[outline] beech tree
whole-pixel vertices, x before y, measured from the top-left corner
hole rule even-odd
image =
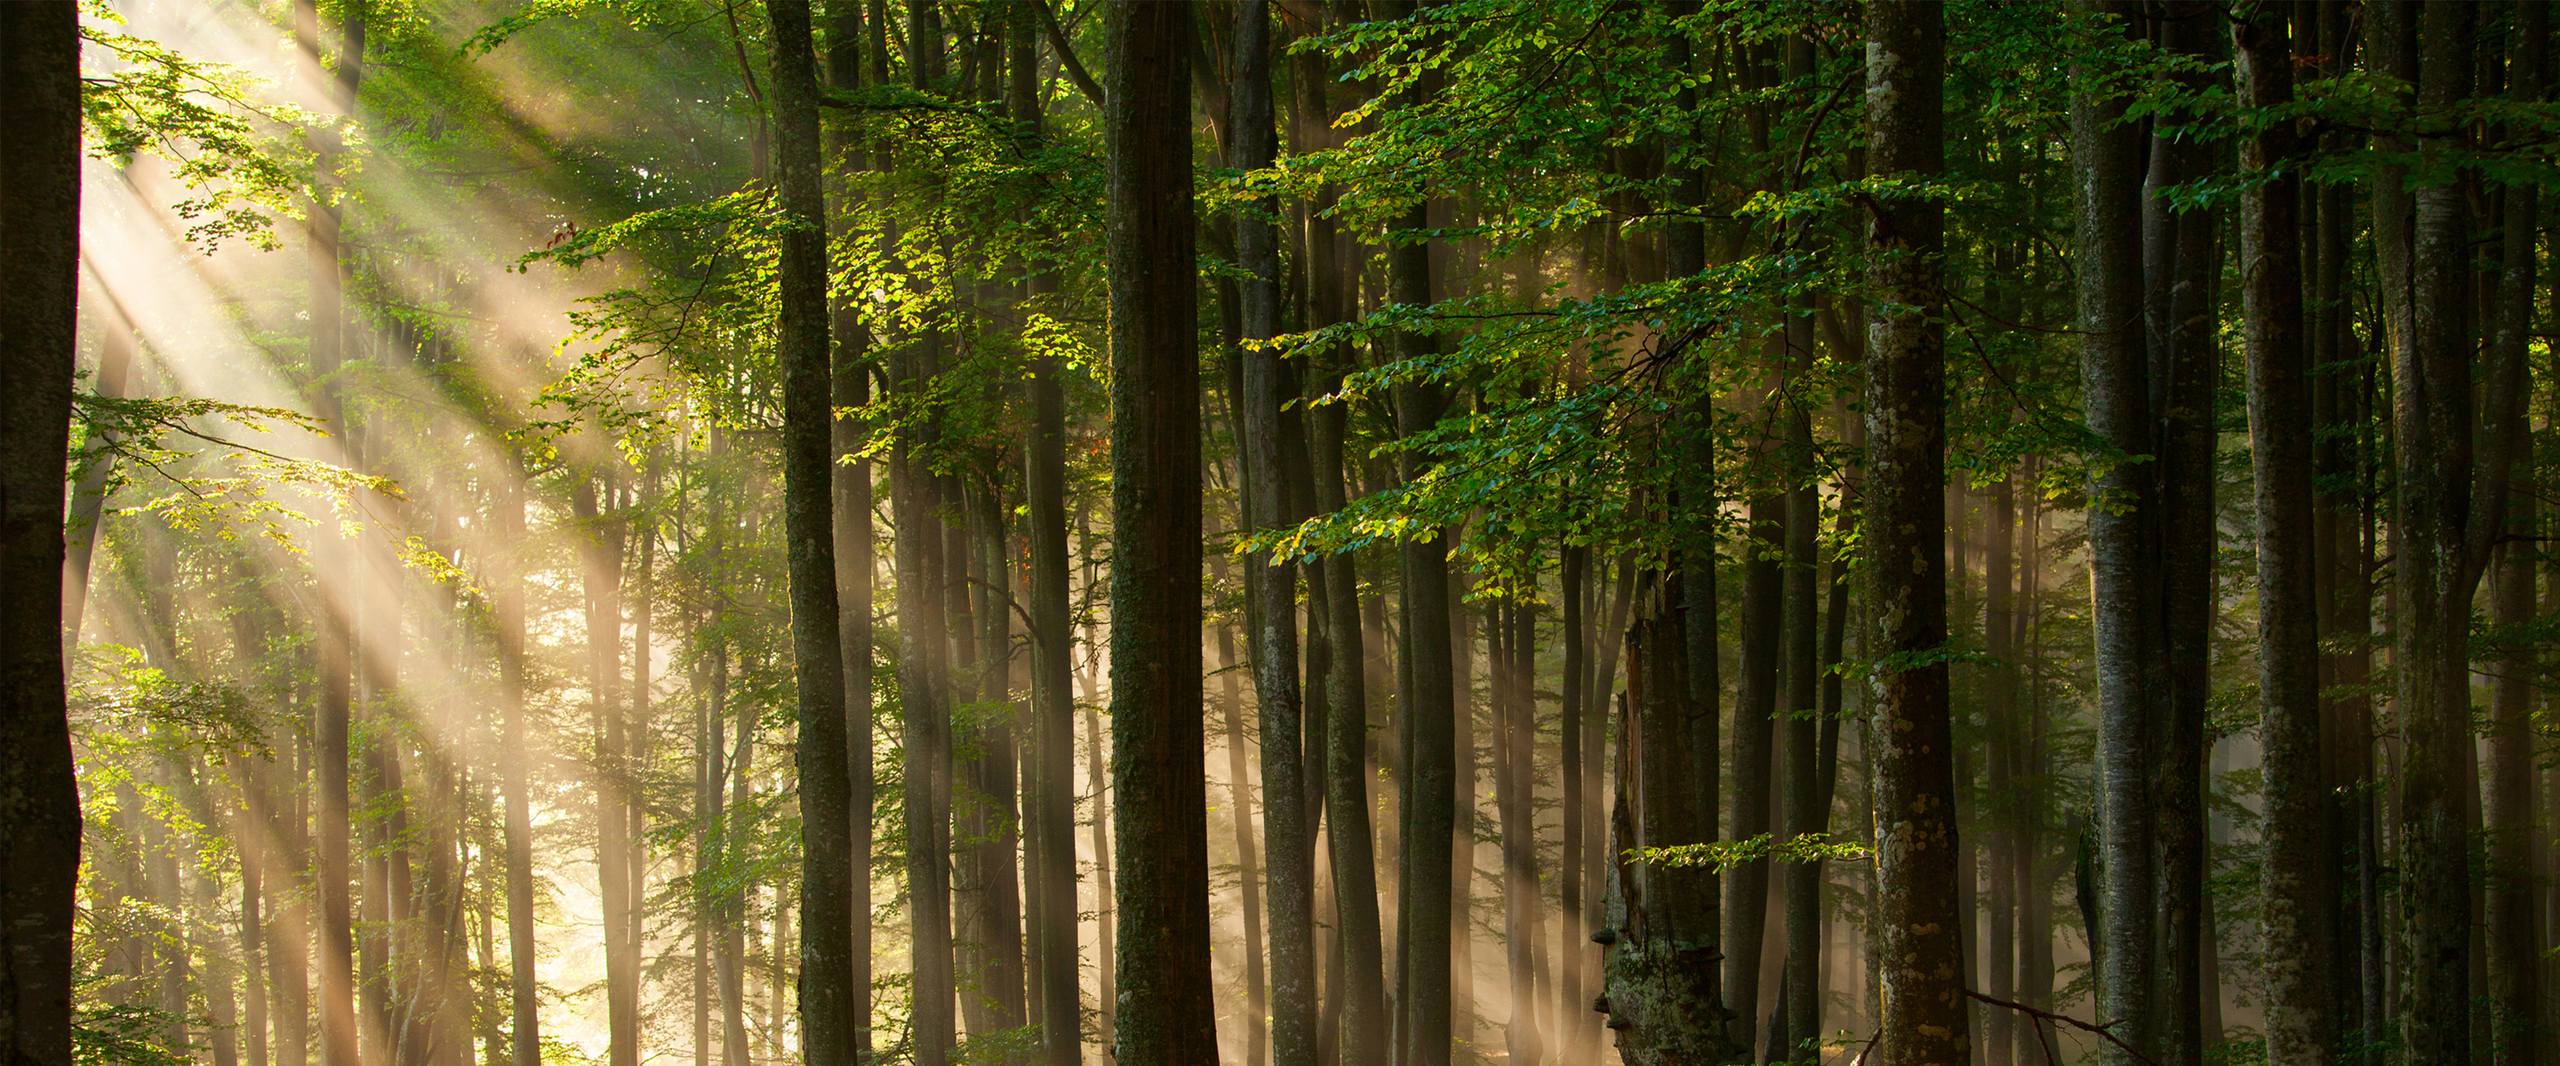
[[[0,1041],[29,1063],[100,1066],[534,1066],[537,1060],[1299,1064],[2537,1062],[2554,1054],[2546,817],[2553,467],[2547,5],[1488,1],[1374,4],[1098,0],[180,5],[0,4],[13,60],[0,356],[17,361],[1,562],[20,609],[0,898],[11,909]]]

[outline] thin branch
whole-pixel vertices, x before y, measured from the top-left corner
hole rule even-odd
[[[2110,1030],[2119,1023],[2094,1024],[2063,1014],[2046,1010],[2015,1001],[1998,998],[1967,988],[1965,995],[1974,1001],[2024,1014],[2038,1020],[2062,1024],[2103,1038],[2137,1062],[2156,1066],[2156,1060],[2144,1055]]]
[[[1032,5],[1039,13],[1045,33],[1053,51],[1059,59],[1062,70],[1083,95],[1099,108],[1104,102],[1104,92],[1076,56],[1064,30],[1047,0],[1031,0]]]

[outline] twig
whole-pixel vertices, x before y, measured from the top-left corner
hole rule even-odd
[[[1964,995],[1975,1001],[2025,1014],[2035,1019],[2063,1024],[2098,1036],[2108,1041],[2136,1061],[2156,1066],[2156,1060],[2146,1056],[2111,1031],[2117,1023],[2094,1024],[2063,1014],[2046,1010],[2015,1001],[2002,999],[1967,988]]]

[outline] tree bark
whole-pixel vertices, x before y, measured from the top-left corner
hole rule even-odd
[[[1126,1066],[1169,1066],[1195,1061],[1216,1044],[1211,982],[1199,636],[1202,630],[1199,374],[1196,336],[1187,11],[1180,6],[1113,0],[1103,12],[1108,68],[1103,126],[1106,158],[1106,246],[1109,265],[1114,553],[1111,595],[1112,804],[1115,824],[1118,983],[1115,1059]]]
[[[2143,342],[2142,235],[2139,205],[2143,144],[2141,129],[2125,122],[2123,100],[2100,94],[2075,94],[2072,101],[2082,377],[2090,425],[2106,451],[2093,479],[2089,520],[2100,710],[2098,826],[2099,928],[2094,932],[2100,1020],[2123,1020],[2126,1044],[2148,1055],[2157,1021],[2154,957],[2155,887],[2152,829],[2157,722],[2166,714],[2151,675],[2166,658],[2156,577],[2160,550],[2154,514],[2158,505],[2136,458],[2153,454],[2152,417]],[[2129,9],[2111,0],[2089,0],[2084,9],[2096,16],[2124,20]],[[2131,1055],[2111,1043],[2100,1051],[2104,1060],[2121,1066]]]
[[[2442,163],[2457,147],[2458,130],[2428,128],[2419,140],[2410,225],[2380,224],[2383,215],[2398,215],[2400,197],[2377,195],[2376,215],[2391,333],[2395,472],[2394,667],[2407,756],[2401,779],[2398,843],[2404,980],[2399,1004],[2403,1038],[2412,1061],[2471,1061],[2473,884],[2468,855],[2469,810],[2476,788],[2469,692],[2469,619],[2472,599],[2498,525],[2505,421],[2490,414],[2488,449],[2475,446],[2475,397],[2469,319],[2471,259],[2467,192]],[[2419,115],[2443,115],[2471,90],[2475,7],[2457,4],[2420,8],[2417,102]],[[2392,39],[2407,10],[2388,1],[2372,7],[2376,35]],[[2517,383],[2493,379],[2489,403],[2520,399]],[[2386,172],[2375,187],[2398,186],[2401,175]]]
[[[1943,209],[1936,201],[1902,197],[1869,210],[1871,309],[1865,394],[1867,433],[1864,545],[1872,562],[1877,751],[1875,755],[1881,1042],[1890,1061],[1903,1066],[1963,1066],[1971,1060],[1963,945],[1957,941],[1957,852],[1947,670],[1941,651],[1948,640],[1943,549],[1945,471]],[[1870,172],[1879,177],[1929,181],[1943,172],[1944,11],[1930,3],[1886,0],[1867,10],[1867,76]]]
[[[1327,559],[1319,569],[1325,588],[1321,623],[1330,652],[1321,681],[1327,714],[1324,786],[1328,821],[1326,833],[1344,978],[1332,995],[1342,1001],[1338,1061],[1357,1063],[1386,1061],[1388,1024],[1379,895],[1371,818],[1367,667],[1370,639],[1363,626],[1355,556],[1346,554]],[[1342,510],[1348,495],[1345,472],[1346,404],[1331,403],[1311,408],[1307,415],[1314,509],[1325,514]],[[1340,322],[1348,312],[1350,283],[1331,218],[1313,209],[1308,220],[1311,326]],[[1318,354],[1308,392],[1310,396],[1337,393],[1351,359],[1347,345],[1337,344]],[[1331,113],[1318,88],[1326,79],[1322,57],[1314,49],[1298,52],[1293,78],[1315,100],[1300,99],[1301,108]]]
[[[846,760],[848,844],[848,961],[846,977],[852,996],[851,1049],[857,1063],[873,1052],[871,996],[874,968],[871,892],[875,794],[872,674],[873,653],[874,557],[872,466],[861,454],[867,427],[854,414],[870,400],[871,336],[848,299],[831,300],[829,338],[833,345],[830,369],[832,518],[831,527]],[[825,62],[828,87],[841,91],[859,89],[865,40],[860,0],[828,0]],[[867,164],[866,153],[848,138],[837,137],[835,147],[857,169]]]
[[[2519,643],[2500,658],[2490,711],[2485,813],[2487,843],[2485,935],[2492,1061],[2500,1066],[2533,1066],[2549,1019],[2542,1011],[2538,978],[2544,940],[2535,916],[2533,703],[2539,658],[2531,644]],[[2510,439],[2507,469],[2485,471],[2486,476],[2507,482],[2511,498],[2499,548],[2491,602],[2492,621],[2501,626],[2527,626],[2537,617],[2533,539],[2538,534],[2527,406],[2519,396],[2487,428]],[[2495,355],[2517,393],[2529,388],[2528,347],[2534,322],[2538,228],[2536,186],[2519,183],[2503,187],[2503,254],[2494,297]],[[2509,28],[2508,97],[2517,102],[2540,103],[2550,24],[2546,5],[2518,0]]]
[[[1268,899],[1272,1053],[1277,1066],[1313,1066],[1316,1054],[1313,883],[1314,821],[1302,782],[1304,760],[1295,569],[1257,552],[1244,558],[1245,575],[1259,605],[1247,643],[1257,698]],[[1251,531],[1291,525],[1296,521],[1284,483],[1282,410],[1293,398],[1277,351],[1256,344],[1280,333],[1280,268],[1273,200],[1242,204],[1233,214],[1237,263],[1249,276],[1238,282],[1244,349],[1239,423],[1244,526]],[[1277,152],[1269,37],[1271,17],[1266,0],[1243,0],[1234,7],[1227,165],[1243,171],[1269,167]]]
[[[796,751],[802,839],[798,1003],[804,1059],[814,1065],[854,1062],[869,996],[855,981],[852,951],[856,876],[844,646],[841,637],[835,549],[831,362],[816,60],[809,0],[767,0],[773,35],[772,81],[779,197],[787,226],[781,238],[778,323],[783,392],[782,447],[798,736]]]
[[[1448,564],[1449,533],[1435,527],[1400,545],[1405,690],[1399,838],[1402,850],[1398,886],[1400,1053],[1401,1066],[1447,1066],[1452,1052],[1453,833],[1456,817],[1455,687]],[[1387,254],[1388,296],[1396,305],[1420,310],[1436,299],[1431,242],[1415,238],[1389,247]],[[1393,399],[1398,431],[1409,438],[1435,427],[1449,406],[1444,388],[1435,381],[1419,380],[1397,385]],[[1427,358],[1435,348],[1433,337],[1407,329],[1393,338],[1395,359],[1411,362]],[[1430,225],[1427,202],[1416,202],[1392,226],[1417,236]],[[1403,452],[1400,473],[1409,482],[1421,478],[1431,461],[1415,450]],[[1408,104],[1425,99],[1433,87],[1420,84],[1408,93]],[[1391,4],[1388,14],[1410,16],[1412,3]]]
[[[1033,361],[1029,383],[1032,430],[1024,456],[1026,522],[1031,555],[1028,588],[1031,657],[1030,728],[1033,776],[1026,789],[1027,827],[1040,844],[1026,879],[1037,884],[1039,905],[1030,916],[1040,964],[1031,977],[1031,1018],[1040,1028],[1043,1066],[1073,1066],[1079,1060],[1081,1031],[1074,798],[1074,747],[1073,644],[1065,501],[1066,402],[1057,358],[1044,349]],[[1031,37],[1037,16],[1027,10],[1016,12],[1009,63],[1008,113],[1035,138],[1042,136],[1036,47]],[[1030,313],[1042,313],[1041,301],[1056,290],[1053,272],[1035,265],[1027,286]]]
[[[2328,854],[2312,517],[2313,427],[2303,416],[2310,408],[2310,371],[2304,337],[2298,177],[2291,172],[2297,147],[2289,124],[2267,125],[2241,145],[2242,165],[2260,180],[2247,187],[2241,206],[2242,267],[2250,426],[2256,496],[2264,845],[2271,857]],[[2267,1051],[2270,1064],[2325,1066],[2336,1059],[2329,909],[2333,895],[2325,864],[2270,861],[2263,868]],[[2280,109],[2292,100],[2292,62],[2285,10],[2262,2],[2246,10],[2232,28],[2245,103],[2254,108]]]
[[[0,53],[11,57],[0,74],[0,109],[14,146],[0,161],[0,179],[11,192],[0,200],[0,242],[8,247],[0,290],[0,364],[10,382],[0,412],[0,591],[11,605],[9,631],[0,646],[0,748],[11,753],[0,765],[0,861],[0,950],[0,1052],[15,1066],[71,1066],[72,1052],[73,938],[82,826],[64,686],[64,493],[75,359],[81,151],[78,9],[69,2],[0,5]]]
[[[1716,935],[1710,902],[1718,886],[1709,866],[1663,857],[1629,859],[1630,851],[1704,845],[1709,839],[1688,779],[1697,758],[1685,710],[1687,706],[1685,617],[1665,607],[1679,601],[1678,589],[1650,576],[1639,594],[1647,603],[1626,635],[1628,686],[1621,708],[1617,794],[1610,853],[1609,924],[1594,937],[1605,946],[1604,991],[1595,1007],[1607,1016],[1620,1057],[1629,1066],[1719,1062],[1750,1053],[1728,1033],[1728,1011],[1714,994]]]

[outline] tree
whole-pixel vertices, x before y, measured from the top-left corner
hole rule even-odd
[[[1111,584],[1111,759],[1118,931],[1115,1059],[1130,1066],[1167,1066],[1194,1061],[1216,1040],[1210,971],[1202,675],[1200,414],[1195,305],[1187,10],[1177,5],[1112,0],[1103,13],[1107,63],[1104,116],[1111,323],[1114,563]]]
[[[0,365],[7,369],[6,431],[0,434],[0,585],[15,608],[0,650],[0,743],[13,753],[0,770],[0,863],[13,872],[0,885],[0,974],[0,1042],[11,1062],[37,1066],[69,1066],[73,1061],[73,935],[82,823],[63,679],[64,472],[68,463],[74,365],[81,191],[80,65],[76,6],[68,1],[9,5],[0,11],[0,49],[12,58],[0,80],[0,109],[18,143],[0,166],[9,194],[0,200],[0,239],[10,247],[0,308]]]
[[[868,991],[855,986],[852,924],[859,885],[852,845],[852,796],[834,541],[831,355],[828,340],[826,232],[821,186],[817,70],[808,0],[767,0],[774,38],[773,75],[779,198],[787,227],[782,237],[779,318],[783,388],[783,464],[790,557],[789,582],[800,741],[796,747],[801,798],[802,852],[799,995],[803,1055],[810,1063],[854,1063],[868,1009]]]
[[[1315,1060],[1314,821],[1302,782],[1304,759],[1295,569],[1259,553],[1243,560],[1256,605],[1248,642],[1257,699],[1263,785],[1274,1056],[1278,1066],[1312,1066]],[[1277,228],[1267,216],[1275,202],[1245,203],[1235,214],[1235,246],[1239,264],[1250,275],[1238,284],[1243,337],[1240,435],[1245,526],[1254,529],[1295,523],[1285,482],[1281,421],[1289,399],[1278,353],[1261,344],[1280,332],[1281,286]],[[1239,169],[1267,168],[1277,155],[1269,39],[1271,14],[1264,0],[1243,0],[1235,6],[1228,162]]]
[[[1891,1062],[1905,1066],[1959,1066],[1970,1061],[1964,946],[1957,940],[1957,854],[1947,666],[1941,654],[1947,638],[1943,560],[1945,418],[1943,208],[1922,196],[1906,194],[1869,208],[1870,308],[1866,400],[1865,544],[1875,624],[1876,842],[1882,1043]],[[1868,8],[1866,29],[1869,168],[1874,176],[1926,182],[1943,172],[1944,10],[1931,3],[1883,2]]]
[[[2310,407],[2310,376],[2304,337],[2298,177],[2290,171],[2295,143],[2288,125],[2271,121],[2242,145],[2243,162],[2259,180],[2244,194],[2241,223],[2251,442],[2256,488],[2262,771],[2266,783],[2265,840],[2270,855],[2326,855],[2328,845],[2313,564],[2311,425],[2297,415]],[[2332,1008],[2329,909],[2332,898],[2325,865],[2270,861],[2264,867],[2269,1062],[2285,1064],[2325,1064],[2335,1061],[2337,1043]],[[2235,52],[2246,101],[2252,108],[2273,112],[2291,102],[2293,58],[2285,10],[2261,3],[2234,21]]]
[[[1080,1055],[1081,1005],[1077,938],[1074,758],[1073,642],[1066,513],[1066,404],[1059,359],[1045,352],[1032,360],[1029,387],[1033,431],[1024,453],[1025,517],[1031,553],[1028,626],[1032,651],[1031,752],[1026,813],[1029,835],[1040,845],[1028,865],[1027,880],[1037,885],[1039,906],[1030,914],[1040,967],[1031,976],[1032,1017],[1041,1028],[1043,1059],[1050,1066],[1074,1066]],[[1041,111],[1037,93],[1038,53],[1032,37],[1037,16],[1026,6],[1015,14],[1008,59],[1008,113],[1035,137],[1040,136]],[[1033,302],[1056,292],[1054,273],[1036,267],[1028,285]]]

